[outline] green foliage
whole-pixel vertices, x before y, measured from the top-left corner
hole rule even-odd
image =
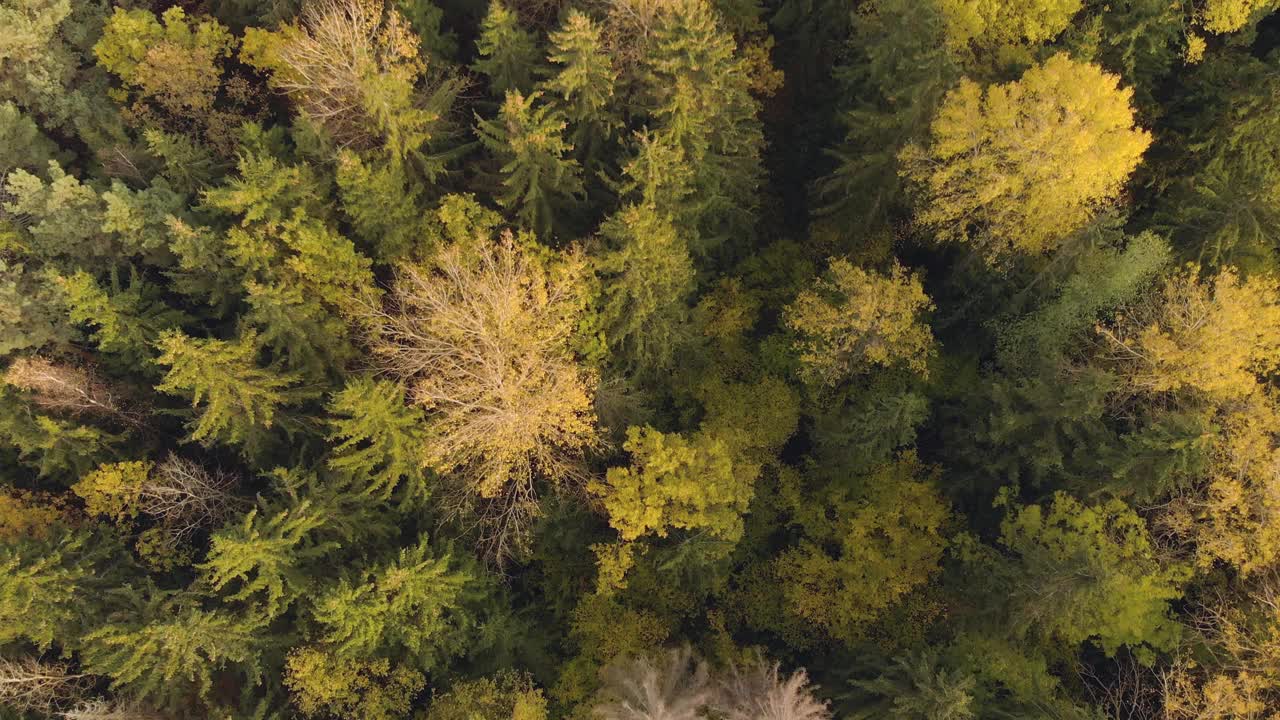
[[[1158,558],[1145,522],[1123,502],[1115,500],[1088,506],[1059,491],[1048,508],[1038,505],[1013,508],[1001,525],[1001,543],[1017,556],[1019,581],[1013,595],[1018,621],[1074,645],[1093,639],[1108,655],[1114,655],[1123,644],[1149,663],[1153,650],[1168,650],[1177,643],[1182,629],[1170,616],[1169,602],[1181,597],[1179,585],[1187,572],[1175,564],[1165,566]]]
[[[695,251],[717,246],[728,237],[750,233],[762,177],[761,156],[764,140],[758,116],[759,105],[748,89],[749,78],[743,59],[737,55],[733,36],[721,29],[711,5],[704,0],[678,0],[658,13],[651,41],[653,50],[644,58],[645,107],[659,141],[679,152],[662,171],[670,172],[670,165],[683,164],[690,172],[689,184],[692,197],[683,209],[658,203],[657,210],[673,214],[681,227],[687,222],[701,231]]]
[[[312,613],[320,628],[319,637],[341,657],[366,658],[390,655],[409,657],[424,670],[432,669],[465,649],[473,619],[465,604],[476,580],[474,574],[455,560],[449,552],[437,554],[423,537],[415,545],[401,550],[396,558],[341,579],[316,595]]]
[[[686,242],[672,222],[647,205],[629,205],[603,223],[600,232],[607,245],[595,264],[601,279],[601,320],[607,341],[624,367],[641,370],[659,370],[668,368],[687,331],[685,327],[689,313],[688,297],[693,289],[694,273]]]
[[[291,399],[288,389],[296,381],[294,377],[260,367],[257,363],[256,335],[249,333],[234,341],[192,338],[178,331],[169,331],[157,343],[162,354],[156,362],[169,368],[162,382],[155,388],[160,392],[189,396],[197,414],[189,426],[191,440],[237,444],[250,440],[250,436],[272,426],[278,408]]]
[[[567,123],[551,104],[539,101],[543,95],[536,92],[526,97],[516,90],[507,93],[497,118],[491,121],[478,119],[477,131],[481,141],[502,164],[501,169],[504,192],[497,199],[502,206],[515,211],[522,224],[546,238],[554,237],[554,229],[558,226],[552,219],[582,194],[581,170],[576,160],[569,156],[574,148],[564,140],[563,135]]]
[[[215,677],[223,670],[235,670],[252,683],[259,677],[259,656],[263,646],[261,627],[255,619],[237,617],[222,611],[204,611],[188,596],[167,597],[163,592],[150,590],[150,596],[139,600],[138,606],[127,613],[121,612],[82,638],[84,663],[87,671],[110,678],[114,689],[179,709],[192,701],[192,693],[205,698],[213,691]]]
[[[329,440],[333,445],[328,464],[331,469],[347,474],[364,487],[364,493],[386,500],[398,489],[402,505],[422,503],[430,496],[423,456],[425,437],[423,412],[419,407],[406,405],[404,387],[392,382],[358,377],[351,380],[343,390],[335,395],[329,405]]]
[[[70,276],[54,278],[56,285],[63,295],[62,301],[72,322],[97,326],[89,335],[102,352],[117,355],[123,364],[146,367],[155,361],[155,347],[165,333],[172,332],[187,319],[184,314],[165,305],[159,297],[160,288],[143,280],[134,272],[127,287],[122,287],[117,273],[112,273],[110,290],[106,290],[87,272],[79,271]]]
[[[550,34],[552,49],[547,59],[556,66],[554,74],[541,85],[544,91],[557,97],[572,131],[571,139],[578,156],[586,168],[591,168],[602,149],[601,145],[610,140],[620,122],[614,107],[615,89],[618,77],[604,44],[600,27],[587,15],[571,8],[559,30]]]
[[[320,558],[330,547],[313,542],[310,536],[325,521],[304,502],[269,516],[265,513],[260,516],[257,509],[249,510],[239,523],[223,529],[212,537],[207,561],[196,567],[203,571],[212,591],[220,593],[230,588],[236,591],[223,597],[227,601],[252,602],[265,618],[273,618],[284,612],[293,601],[308,589],[309,582],[302,566],[308,561]]]
[[[46,539],[29,538],[0,544],[0,633],[0,642],[27,641],[45,650],[55,642],[76,644],[84,630],[94,624],[101,609],[94,594],[101,591],[105,578],[94,565],[104,554],[100,539],[81,531],[67,531]]]
[[[482,22],[476,45],[480,57],[473,66],[477,72],[487,77],[489,93],[495,97],[503,97],[513,92],[518,95],[532,91],[534,72],[538,58],[538,48],[534,35],[520,26],[517,14],[500,0],[490,0],[487,12]]]

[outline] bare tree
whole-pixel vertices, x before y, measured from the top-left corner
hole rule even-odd
[[[831,716],[826,703],[814,697],[806,672],[802,669],[788,676],[780,672],[780,664],[766,662],[761,656],[754,663],[745,667],[732,666],[720,684],[717,702],[717,710],[727,720],[828,720]]]
[[[57,715],[64,720],[163,720],[163,716],[150,709],[136,703],[115,701],[100,698],[81,702],[71,709]]]
[[[48,410],[75,415],[90,414],[110,417],[131,425],[140,425],[142,414],[123,400],[120,394],[88,367],[57,363],[42,356],[16,358],[4,372],[3,382],[11,386],[32,393],[35,405]]]
[[[567,253],[554,264],[526,254],[508,232],[498,243],[483,238],[465,248],[455,244],[439,252],[434,267],[402,266],[397,273],[387,308],[375,320],[380,329],[372,344],[382,370],[405,381],[413,401],[427,409],[426,462],[439,472],[459,480],[454,492],[442,501],[456,518],[477,510],[497,548],[510,547],[513,535],[538,513],[534,479],[547,478],[562,485],[582,478],[582,455],[599,443],[593,408],[594,375],[576,360],[571,344],[585,305],[584,260],[575,252]]]
[[[19,659],[0,658],[0,706],[6,706],[21,711],[31,711],[50,714],[60,707],[68,705],[84,692],[91,683],[88,675],[71,673],[67,664],[58,662],[43,662],[34,658],[28,657]]]
[[[199,530],[220,525],[243,501],[232,494],[240,479],[235,474],[219,469],[212,471],[193,461],[172,453],[156,467],[142,487],[139,498],[139,510],[160,520],[171,540],[178,542],[186,541]]]
[[[715,690],[710,682],[707,666],[687,648],[669,651],[657,659],[639,658],[614,664],[605,671],[603,696],[604,702],[594,708],[594,715],[601,720],[698,720],[715,699]]]

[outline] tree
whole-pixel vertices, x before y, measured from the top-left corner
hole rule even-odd
[[[830,486],[818,504],[797,493],[790,501],[806,539],[776,556],[773,570],[781,588],[784,610],[835,638],[849,643],[858,640],[868,625],[915,590],[927,584],[938,572],[947,541],[942,532],[951,515],[948,507],[931,483],[916,478],[925,471],[911,455],[877,468],[860,483],[860,491],[851,492],[839,482]],[[835,555],[827,548],[839,548]]]
[[[205,698],[212,691],[215,675],[225,670],[238,670],[251,684],[260,676],[259,657],[263,641],[261,629],[254,620],[233,616],[223,611],[207,611],[199,608],[192,597],[167,597],[166,593],[152,590],[137,608],[109,619],[81,639],[83,667],[89,672],[109,677],[113,689],[178,709],[190,706],[192,691]]]
[[[688,298],[693,289],[695,272],[687,248],[687,242],[671,221],[648,205],[629,205],[603,222],[599,231],[608,245],[594,263],[601,280],[601,320],[607,341],[625,368],[645,371],[670,369],[673,355],[683,339],[689,312]]]
[[[861,688],[870,694],[881,698],[879,702],[872,703],[865,712],[857,714],[853,717],[867,719],[885,717],[901,720],[970,720],[977,716],[974,705],[976,685],[974,677],[938,666],[937,657],[926,652],[918,656],[896,658],[893,664],[872,681],[860,683]]]
[[[1048,252],[1091,219],[1099,207],[1116,198],[1152,140],[1149,132],[1133,128],[1132,90],[1118,88],[1118,78],[1093,65],[1059,54],[1026,71],[1019,81],[986,88],[966,79],[947,95],[933,123],[929,145],[910,145],[901,156],[904,174],[920,187],[923,201],[916,216],[923,222],[936,228],[941,239],[973,242],[991,259],[1013,250],[1034,254]]]
[[[420,95],[415,86],[427,70],[418,54],[419,40],[401,14],[380,0],[326,0],[305,5],[299,23],[275,32],[252,28],[246,34],[241,59],[248,64],[271,73],[271,85],[291,97],[304,115],[324,131],[337,147],[361,150],[384,148],[395,158],[418,157],[422,149],[445,134],[444,116],[461,86],[453,77],[444,76]]]
[[[169,545],[176,546],[190,541],[197,532],[222,525],[231,513],[241,508],[246,503],[232,493],[240,482],[239,476],[220,468],[211,470],[194,461],[170,452],[165,460],[156,465],[140,488],[137,498],[137,509],[158,521]]]
[[[708,670],[704,662],[694,657],[688,648],[668,651],[657,658],[639,658],[620,661],[606,669],[600,703],[594,707],[594,714],[604,720],[697,720],[714,699],[714,688],[711,684]]]
[[[827,720],[832,716],[826,703],[815,699],[806,672],[802,669],[789,676],[781,673],[779,663],[767,663],[763,657],[756,657],[755,662],[745,666],[733,665],[720,683],[719,696],[716,704],[726,720]]]
[[[1035,627],[1073,646],[1092,639],[1111,657],[1124,645],[1141,657],[1152,658],[1154,650],[1168,650],[1176,644],[1181,629],[1170,615],[1169,603],[1181,598],[1180,585],[1186,569],[1160,563],[1144,520],[1119,499],[1086,506],[1064,492],[1057,492],[1049,506],[1033,505],[1013,507],[1001,526],[1001,543],[1019,558],[1017,587],[1014,591],[1015,617],[1022,628]]]
[[[105,516],[117,523],[127,523],[137,515],[139,498],[143,487],[147,482],[152,466],[151,462],[139,461],[104,464],[82,478],[72,489],[85,503],[85,512],[91,516]]]
[[[549,35],[553,47],[547,59],[557,67],[555,73],[540,86],[550,95],[557,96],[563,113],[572,129],[571,141],[578,157],[586,168],[592,167],[600,152],[602,144],[610,139],[620,122],[613,104],[618,73],[613,68],[609,54],[604,45],[600,27],[587,15],[572,8],[559,29]]]
[[[762,174],[761,156],[764,140],[758,116],[759,106],[749,89],[750,78],[744,59],[737,55],[733,36],[722,29],[712,5],[705,0],[681,0],[659,5],[644,59],[644,107],[660,140],[681,152],[675,163],[685,163],[692,174],[693,206],[684,209],[657,206],[660,211],[672,213],[682,227],[687,216],[700,232],[694,250],[703,252],[721,243],[727,237],[751,234]]]
[[[255,334],[250,332],[233,341],[192,338],[178,331],[170,331],[161,336],[158,346],[162,353],[157,362],[170,368],[157,391],[191,396],[192,407],[198,409],[198,416],[190,425],[190,440],[219,441],[236,444],[250,440],[253,433],[272,426],[278,407],[292,399],[288,389],[296,379],[258,366]]]
[[[406,381],[411,400],[426,410],[424,458],[440,474],[454,474],[461,483],[454,491],[454,503],[501,499],[492,506],[494,552],[505,552],[519,537],[530,512],[536,512],[534,480],[539,476],[563,483],[576,476],[577,459],[597,443],[592,404],[594,377],[574,357],[572,343],[585,309],[584,262],[576,252],[539,256],[534,248],[508,234],[495,242],[483,237],[441,249],[432,266],[400,266],[374,347],[381,369]]]
[[[2,377],[3,383],[30,393],[33,404],[44,410],[76,416],[80,415],[99,416],[118,420],[128,424],[141,423],[141,412],[128,401],[118,389],[111,386],[90,367],[82,367],[55,362],[43,356],[18,357],[9,364]]]
[[[665,537],[671,529],[701,530],[731,543],[739,540],[743,531],[742,517],[752,497],[751,478],[735,472],[734,462],[726,444],[714,436],[700,434],[690,441],[676,434],[667,435],[648,427],[631,427],[624,447],[633,457],[633,466],[610,468],[604,481],[588,483],[588,490],[601,497],[611,524],[627,542],[649,533]]]
[[[69,276],[55,278],[56,287],[60,290],[71,322],[96,326],[90,336],[103,352],[115,354],[125,366],[148,366],[155,360],[155,345],[165,333],[172,332],[186,320],[186,315],[165,305],[159,298],[160,288],[144,280],[132,270],[129,285],[122,288],[118,274],[111,273],[109,290],[104,288],[86,271],[81,270]]]
[[[475,580],[471,572],[458,564],[449,553],[437,554],[423,537],[413,546],[402,549],[395,559],[342,578],[316,596],[311,613],[320,627],[319,636],[339,657],[359,659],[393,656],[410,658],[422,669],[430,671],[465,648],[472,619],[464,604]]]
[[[418,407],[405,405],[405,388],[396,383],[359,377],[350,381],[345,388],[334,396],[329,406],[330,442],[334,443],[328,464],[331,469],[349,474],[359,482],[367,482],[363,492],[385,500],[399,487],[403,505],[419,503],[429,497],[423,463],[425,433],[423,411]]]
[[[45,662],[32,657],[24,657],[19,659],[0,658],[0,704],[18,711],[52,714],[60,707],[65,707],[88,689],[91,680],[87,675],[74,673],[68,664],[61,662]]]
[[[1083,5],[1082,0],[1032,0],[1025,2],[998,0],[991,2],[980,0],[941,0],[939,4],[947,21],[948,41],[957,47],[970,42],[981,45],[993,45],[1023,43],[1038,44],[1052,39],[1064,30]]]
[[[473,66],[475,70],[488,78],[489,93],[495,97],[503,97],[513,92],[519,95],[532,91],[533,73],[538,59],[538,50],[534,36],[526,30],[520,27],[517,15],[500,0],[490,0],[487,12],[481,24],[477,47],[479,57]]]
[[[786,324],[798,335],[797,344],[805,378],[823,385],[835,385],[872,365],[889,366],[901,364],[922,375],[927,374],[928,357],[934,352],[932,332],[919,318],[933,307],[918,278],[910,275],[896,263],[888,276],[871,274],[843,259],[832,259],[829,268],[830,279],[819,279],[814,290],[803,290],[786,309]]]
[[[490,677],[458,683],[446,693],[434,696],[425,716],[425,720],[547,720],[547,700],[528,675],[507,670]]]
[[[1219,402],[1249,395],[1258,389],[1258,378],[1276,369],[1276,355],[1280,348],[1280,284],[1272,277],[1254,275],[1242,280],[1233,268],[1224,268],[1211,279],[1201,280],[1198,268],[1191,266],[1168,280],[1162,292],[1149,301],[1129,307],[1130,313],[1113,326],[1102,326],[1099,330],[1133,391],[1154,393],[1187,390],[1198,391]]]
[[[47,649],[56,642],[66,647],[79,647],[82,633],[93,625],[100,610],[98,594],[113,580],[103,562],[115,548],[83,531],[72,531],[41,539],[25,538],[0,544],[0,642],[28,641],[41,649]]]
[[[229,586],[239,588],[224,601],[261,601],[260,610],[268,618],[274,618],[288,609],[289,605],[307,589],[310,583],[303,568],[304,562],[322,557],[332,546],[315,542],[312,533],[326,521],[305,502],[269,516],[259,515],[257,509],[249,510],[238,523],[223,529],[212,537],[207,561],[195,567],[206,573],[205,578],[212,591],[221,592]]]
[[[291,651],[286,661],[284,683],[289,688],[292,699],[303,715],[310,717],[342,716],[357,716],[374,720],[395,720],[409,714],[413,698],[426,686],[423,674],[407,667],[394,666],[386,658],[371,660],[352,660],[321,649],[302,647]]]
[[[503,207],[515,210],[522,225],[549,239],[554,237],[554,230],[561,225],[555,221],[559,211],[583,194],[579,164],[569,156],[574,147],[564,141],[563,136],[567,123],[550,103],[540,103],[541,93],[535,92],[526,97],[517,91],[509,91],[506,96],[497,118],[490,121],[479,119],[476,129],[481,141],[500,161],[504,192],[497,199]]]

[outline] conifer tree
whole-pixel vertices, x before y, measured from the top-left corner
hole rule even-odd
[[[95,567],[95,562],[102,559],[110,545],[84,531],[68,531],[43,539],[30,538],[0,542],[0,621],[0,642],[27,641],[42,649],[47,649],[56,642],[68,648],[78,646],[81,634],[96,623],[101,610],[99,594],[111,576]]]
[[[311,613],[321,628],[320,637],[342,657],[363,658],[402,654],[413,659],[422,669],[432,669],[449,657],[465,649],[473,620],[465,604],[475,580],[471,572],[459,565],[448,552],[437,554],[423,536],[415,545],[401,550],[395,559],[344,578],[317,596]]]
[[[189,596],[172,596],[151,588],[149,594],[126,612],[118,613],[82,639],[83,665],[87,671],[110,678],[113,689],[176,709],[190,707],[195,695],[208,698],[218,672],[235,670],[252,686],[260,676],[259,656],[265,644],[261,625],[254,618],[233,616],[225,611],[205,611]]]
[[[272,426],[280,406],[289,402],[296,394],[288,391],[296,377],[259,367],[255,333],[250,332],[233,341],[193,338],[177,331],[170,331],[161,336],[157,346],[162,353],[157,362],[170,368],[156,391],[190,397],[197,416],[190,424],[190,439],[205,442],[243,443],[252,439],[252,435]]]
[[[578,158],[587,169],[593,167],[603,144],[609,140],[620,123],[615,108],[615,85],[619,76],[604,45],[600,27],[586,14],[572,8],[566,17],[560,29],[550,34],[552,49],[547,59],[556,66],[555,73],[540,86],[544,91],[556,97],[572,130],[571,140]]]
[[[495,97],[503,97],[513,92],[520,94],[531,92],[538,55],[536,40],[532,34],[520,26],[518,15],[501,0],[490,0],[487,12],[481,24],[477,47],[480,56],[472,68],[488,78],[489,93]]]
[[[695,199],[690,218],[702,232],[697,251],[713,247],[730,235],[751,233],[762,175],[761,156],[764,140],[758,116],[759,105],[748,89],[750,78],[742,58],[737,55],[733,36],[721,28],[716,12],[707,0],[678,0],[663,7],[657,16],[649,51],[645,57],[644,108],[652,120],[651,128],[682,154],[675,162],[686,164],[692,171],[691,186]],[[659,206],[659,210],[676,213],[676,209]]]
[[[333,449],[328,464],[331,469],[348,474],[372,496],[387,500],[399,487],[402,504],[417,504],[429,496],[423,461],[425,436],[423,412],[419,407],[406,405],[404,387],[389,381],[359,377],[351,380],[343,390],[334,396],[328,408],[331,416],[328,421]]]
[[[601,318],[607,341],[627,368],[653,370],[668,368],[685,332],[684,325],[689,316],[688,297],[693,288],[694,273],[686,242],[672,222],[648,205],[629,205],[603,223],[600,231],[608,246],[594,264],[602,279],[601,300]]]
[[[543,94],[536,92],[526,97],[517,91],[507,93],[497,118],[493,120],[478,119],[477,131],[482,143],[500,160],[504,192],[497,198],[501,205],[516,212],[521,224],[547,239],[553,238],[555,229],[563,225],[555,220],[565,208],[582,196],[581,168],[571,156],[574,147],[566,142],[563,136],[567,123],[551,104],[540,101]]]
[[[251,510],[236,524],[223,529],[212,537],[207,561],[197,567],[206,573],[206,581],[215,593],[230,587],[236,590],[224,600],[250,602],[267,618],[273,618],[281,614],[309,585],[303,563],[320,558],[330,547],[314,542],[311,534],[326,521],[305,502],[272,514],[258,514],[258,509]]]

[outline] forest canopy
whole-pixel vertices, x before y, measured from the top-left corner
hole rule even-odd
[[[0,720],[1275,720],[1280,717],[1280,302],[1280,0],[0,0]]]

